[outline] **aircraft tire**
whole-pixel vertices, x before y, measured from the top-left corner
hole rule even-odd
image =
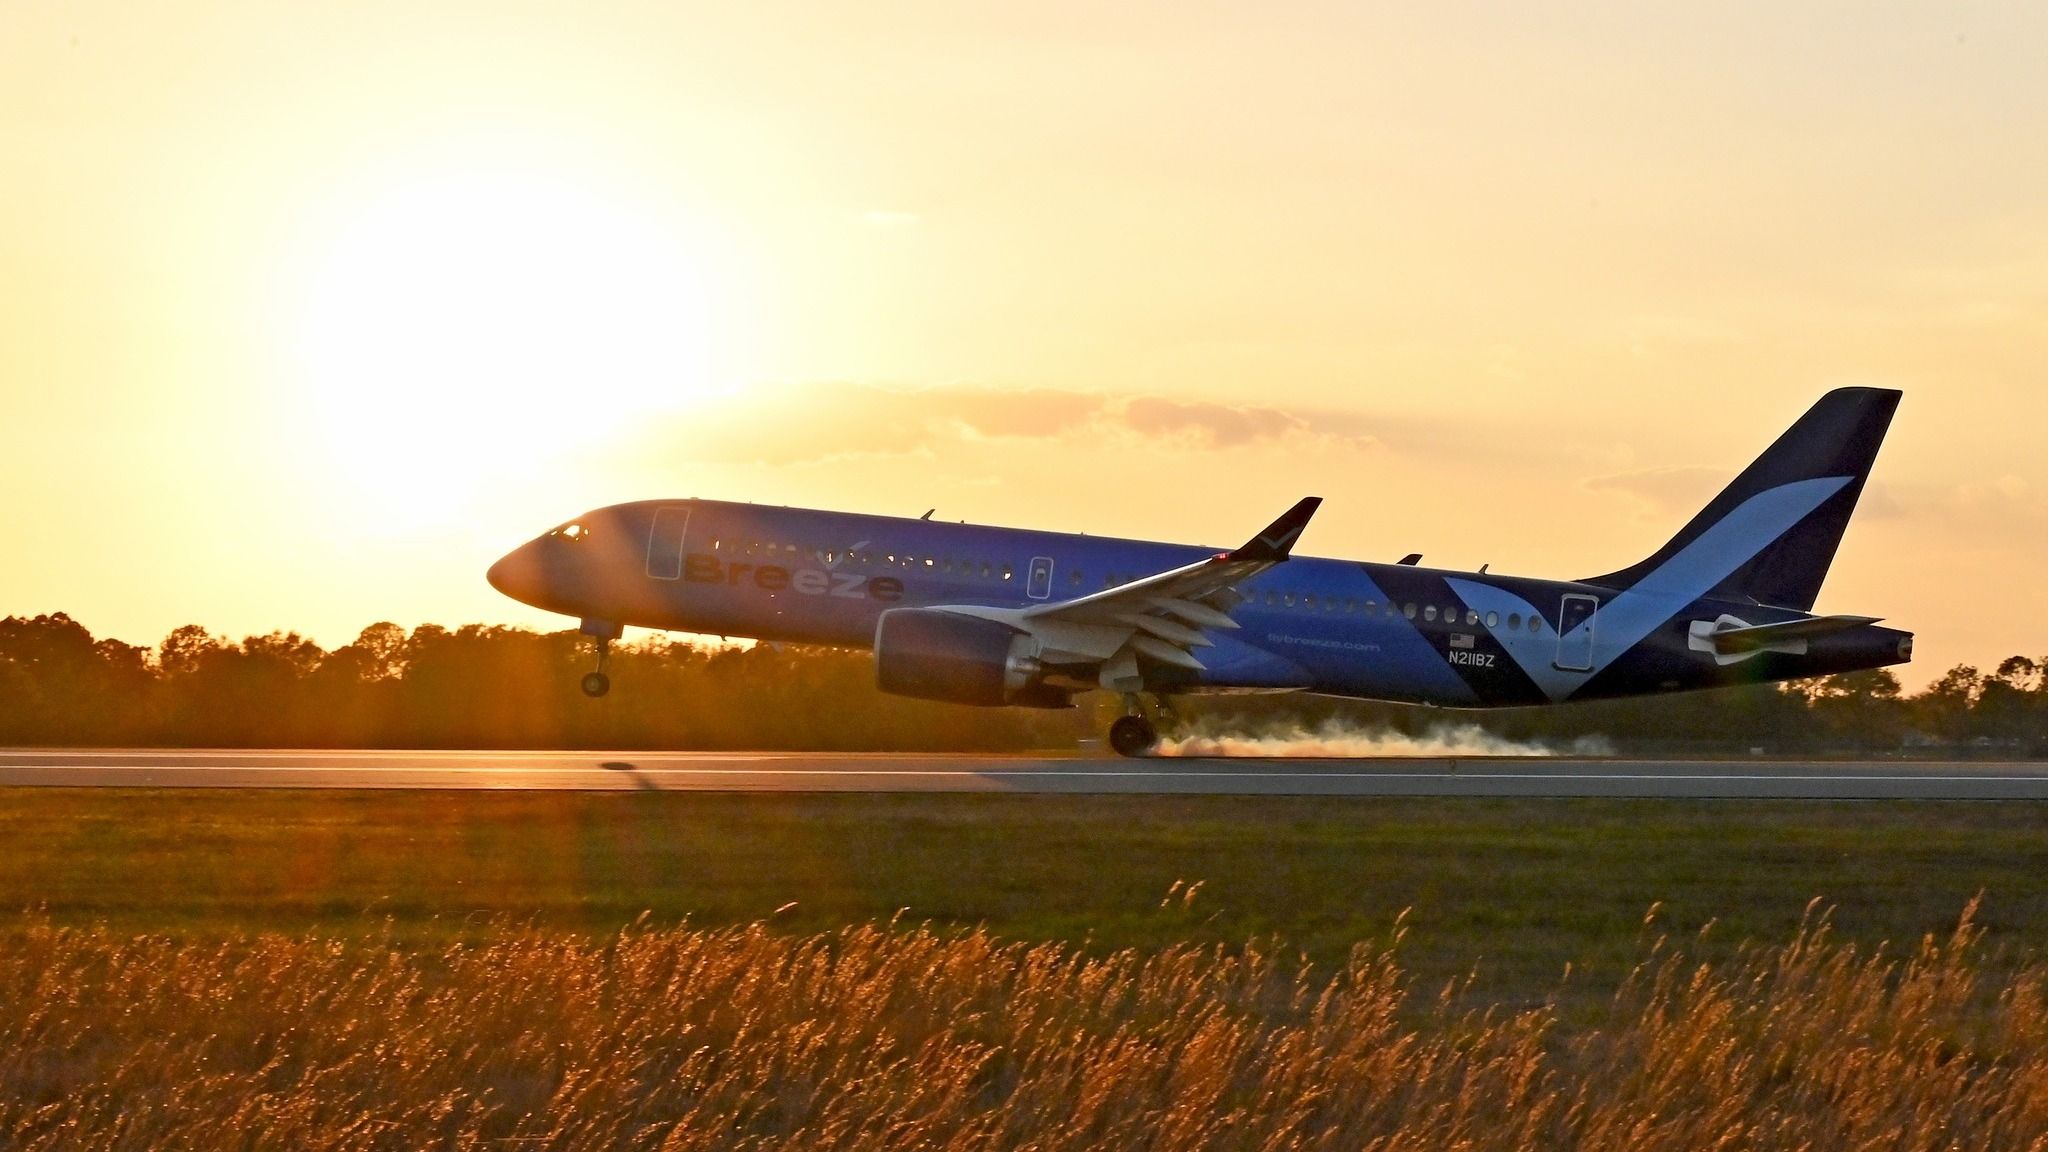
[[[610,687],[609,677],[604,672],[592,672],[585,675],[581,681],[581,690],[587,697],[598,698],[607,694]]]
[[[1149,721],[1142,717],[1127,715],[1116,720],[1110,727],[1108,735],[1110,745],[1118,754],[1128,757],[1138,757],[1148,755],[1158,739],[1157,733]]]

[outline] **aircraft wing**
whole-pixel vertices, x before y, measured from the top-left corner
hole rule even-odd
[[[1238,628],[1230,613],[1239,601],[1234,595],[1218,595],[1286,559],[1321,501],[1318,496],[1303,499],[1241,547],[1183,566],[1072,599],[1032,606],[1007,616],[1010,623],[1037,636],[1050,654],[1102,662],[1102,686],[1132,690],[1142,681],[1134,658],[1139,655],[1194,671],[1204,668],[1195,650],[1214,645],[1205,632]]]
[[[1317,496],[1301,500],[1265,530],[1242,547],[1183,566],[1069,600],[1037,605],[1022,612],[1025,619],[1048,617],[1105,623],[1122,621],[1129,613],[1143,611],[1170,612],[1234,585],[1286,559],[1292,546],[1321,502]],[[1192,623],[1221,627],[1236,627],[1221,611],[1205,605],[1183,614]]]

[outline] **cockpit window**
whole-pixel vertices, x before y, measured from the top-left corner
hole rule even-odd
[[[579,543],[587,539],[590,533],[589,528],[579,522],[571,522],[554,530],[550,535],[559,537],[572,543]]]

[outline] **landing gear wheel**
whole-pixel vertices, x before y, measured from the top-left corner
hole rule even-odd
[[[584,631],[595,635],[596,668],[581,679],[580,686],[584,695],[593,699],[602,697],[609,692],[610,682],[607,672],[610,644],[617,631],[614,627],[609,634],[593,630],[592,621],[584,621]]]
[[[1158,740],[1157,732],[1149,721],[1142,716],[1126,715],[1116,720],[1110,727],[1108,735],[1110,745],[1118,754],[1128,757],[1137,757],[1147,755]]]

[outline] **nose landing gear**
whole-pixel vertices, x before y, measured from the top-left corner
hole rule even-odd
[[[610,681],[606,672],[602,670],[606,665],[608,655],[604,641],[600,641],[598,652],[598,670],[588,673],[582,677],[580,684],[582,692],[588,697],[598,698],[607,694],[610,687]]]
[[[584,695],[593,699],[603,697],[610,690],[610,680],[607,672],[610,642],[622,635],[622,627],[607,621],[586,619],[581,622],[580,631],[595,637],[596,669],[581,678],[580,687]]]

